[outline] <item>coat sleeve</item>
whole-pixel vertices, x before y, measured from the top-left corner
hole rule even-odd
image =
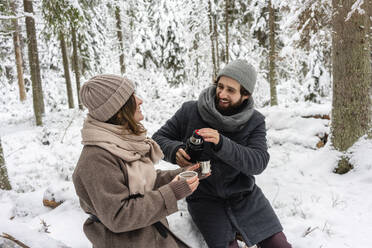
[[[176,160],[175,155],[179,148],[185,145],[182,141],[183,133],[184,133],[183,126],[182,118],[184,115],[184,104],[172,117],[172,118],[167,121],[152,137],[160,146],[164,154],[164,160],[174,164],[176,164]]]
[[[257,125],[255,129],[251,132],[246,145],[239,144],[225,136],[219,135],[222,140],[222,145],[220,149],[213,154],[219,159],[229,166],[231,166],[238,170],[247,175],[257,175],[263,172],[267,166],[270,157],[267,151],[266,132],[265,121],[264,120],[259,124]]]
[[[155,184],[154,189],[156,189],[172,181],[175,177],[177,175],[186,169],[184,168],[178,168],[180,169],[170,170],[157,170],[157,175]]]
[[[155,190],[145,193],[143,197],[130,198],[129,190],[126,185],[124,176],[117,159],[107,152],[107,155],[101,153],[97,154],[92,154],[86,162],[88,166],[73,176],[75,187],[80,199],[81,199],[93,208],[96,213],[91,213],[96,215],[103,224],[111,231],[115,233],[126,232],[149,226],[156,222],[177,211],[177,200],[169,184],[167,184]]]

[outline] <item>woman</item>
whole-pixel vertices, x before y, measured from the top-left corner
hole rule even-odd
[[[82,209],[90,215],[84,224],[84,232],[95,248],[131,247],[135,248],[148,247],[188,247],[169,230],[165,217],[177,211],[177,201],[191,194],[197,187],[199,183],[198,177],[181,181],[177,175],[184,169],[179,169],[171,171],[155,171],[154,164],[164,156],[156,142],[146,136],[146,131],[140,122],[144,118],[140,108],[142,100],[135,96],[133,83],[124,77],[112,75],[99,75],[86,82],[80,90],[80,99],[89,112],[82,129],[82,142],[84,146],[73,175],[73,181]],[[199,165],[195,165],[188,169],[197,169]]]

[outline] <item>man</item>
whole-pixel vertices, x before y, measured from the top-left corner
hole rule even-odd
[[[256,81],[256,70],[244,60],[236,60],[225,66],[219,73],[215,84],[201,92],[198,101],[192,101],[184,103],[171,119],[153,135],[153,139],[160,145],[165,155],[165,160],[177,164],[182,167],[190,165],[190,156],[184,151],[186,141],[196,129],[200,129],[198,133],[204,138],[205,143],[204,152],[211,161],[212,175],[200,181],[199,187],[187,200],[190,215],[202,234],[209,247],[216,248],[239,247],[235,237],[238,233],[249,247],[257,244],[262,248],[290,248],[291,246],[287,241],[280,223],[270,204],[260,189],[255,183],[254,175],[262,173],[267,166],[269,159],[266,141],[266,132],[264,116],[254,109],[252,95]]]

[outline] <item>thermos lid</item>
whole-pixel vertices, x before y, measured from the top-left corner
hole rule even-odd
[[[204,142],[203,141],[202,135],[201,137],[198,132],[199,132],[199,129],[198,129],[194,131],[192,136],[190,138],[190,142],[195,145],[198,145]]]

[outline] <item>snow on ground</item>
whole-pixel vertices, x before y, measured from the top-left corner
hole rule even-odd
[[[275,209],[284,227],[284,231],[294,248],[320,247],[325,248],[343,248],[352,247],[367,248],[372,247],[372,241],[368,240],[372,232],[372,198],[370,192],[372,192],[372,141],[362,138],[350,150],[351,161],[356,168],[349,173],[341,176],[332,172],[340,155],[328,143],[322,148],[315,148],[319,138],[330,131],[329,120],[309,118],[303,117],[316,114],[330,114],[330,103],[321,105],[317,104],[298,103],[291,106],[267,107],[259,109],[266,117],[268,131],[267,136],[271,158],[267,169],[257,177],[257,183],[263,190]],[[80,131],[86,112],[75,110],[60,110],[53,112],[49,112],[44,119],[44,127],[34,127],[32,113],[23,111],[19,114],[1,113],[0,132],[8,173],[13,189],[9,191],[0,191],[0,234],[8,233],[31,247],[64,247],[83,248],[92,247],[81,229],[86,216],[81,210],[71,180],[71,175],[82,147],[80,143]],[[186,99],[196,97],[185,89],[179,89],[171,94],[161,97],[152,97],[143,104],[143,111],[147,117],[144,122],[151,136],[177,109]],[[194,247],[206,247],[201,236],[190,219],[185,201],[179,201],[180,211],[168,217],[172,229]],[[64,203],[55,209],[50,209],[43,206],[42,201],[44,194]],[[177,167],[163,161],[155,167],[164,169]],[[0,247],[12,247],[8,241],[0,238]],[[14,108],[28,107],[20,104]],[[146,91],[138,93],[146,95]]]

